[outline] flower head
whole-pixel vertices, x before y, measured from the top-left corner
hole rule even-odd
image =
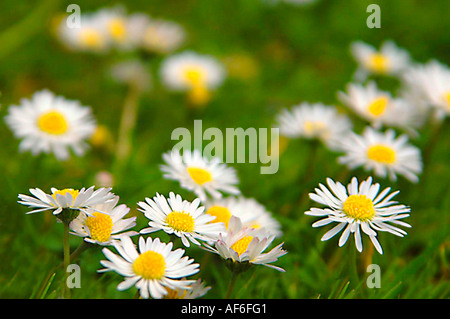
[[[64,160],[68,158],[70,154],[68,149],[70,148],[78,155],[84,154],[87,145],[84,141],[94,134],[96,126],[89,107],[82,107],[78,101],[71,101],[60,96],[56,96],[51,92],[47,90],[43,90],[35,93],[31,99],[22,99],[20,105],[14,105],[9,108],[9,113],[4,119],[17,138],[23,139],[19,146],[20,151],[30,150],[34,156],[42,152],[47,153],[53,152],[59,160]]]
[[[325,143],[329,147],[334,148],[336,141],[347,134],[351,131],[352,124],[348,117],[342,114],[339,114],[334,106],[329,106],[319,103],[311,104],[307,103],[303,103],[293,107],[291,111],[284,109],[277,117],[277,126],[279,126],[281,135],[292,138],[296,138],[300,137],[308,139],[318,139]]]
[[[122,218],[131,210],[124,204],[116,206],[120,197],[116,196],[115,198],[107,202],[91,206],[87,211],[88,213],[81,212],[79,216],[70,223],[70,228],[75,235],[83,237],[85,241],[101,245],[111,245],[113,240],[119,239],[123,236],[131,236],[139,234],[134,231],[126,231],[136,225],[136,217],[132,217],[126,219]]]
[[[202,155],[197,149],[192,152],[186,151],[181,155],[179,150],[175,149],[163,155],[166,165],[161,165],[161,170],[165,173],[164,177],[179,181],[182,187],[192,191],[203,201],[207,198],[206,193],[210,194],[215,198],[222,198],[221,191],[235,195],[241,193],[235,185],[239,182],[234,169],[221,162],[219,158],[215,157],[210,160]]]
[[[407,234],[405,231],[395,226],[411,227],[410,225],[400,220],[409,216],[410,208],[391,200],[399,191],[389,194],[390,188],[388,187],[379,194],[380,186],[378,183],[372,184],[372,176],[358,185],[358,180],[354,177],[347,188],[340,183],[327,178],[327,182],[329,189],[325,186],[321,184],[315,189],[315,193],[310,193],[310,198],[317,203],[327,206],[326,208],[312,208],[304,214],[324,218],[314,223],[312,227],[319,227],[333,223],[338,223],[322,237],[322,241],[328,240],[343,230],[344,230],[339,240],[340,247],[346,243],[350,233],[354,234],[356,248],[360,253],[363,249],[361,231],[368,235],[374,246],[381,255],[383,252],[382,248],[377,238],[377,231],[389,232],[395,235],[402,237]]]
[[[52,210],[54,215],[60,214],[64,209],[79,210],[89,214],[88,209],[96,205],[103,204],[110,200],[114,199],[115,195],[110,192],[111,188],[100,188],[94,191],[94,186],[87,189],[83,188],[81,190],[67,189],[59,190],[55,188],[51,188],[52,194],[47,194],[38,188],[28,190],[34,197],[21,194],[18,196],[20,200],[19,203],[33,208],[34,209],[26,214],[41,212],[41,211]]]
[[[173,234],[181,238],[183,243],[186,247],[190,246],[189,241],[200,246],[199,240],[207,241],[217,239],[220,232],[224,232],[224,225],[220,223],[209,223],[215,218],[204,212],[204,207],[200,206],[200,199],[195,199],[192,203],[182,199],[180,195],[175,195],[172,191],[167,199],[158,193],[153,199],[147,198],[142,202],[138,203],[139,208],[150,221],[148,226],[151,226],[140,231],[144,234],[160,230],[164,230],[166,233]]]
[[[194,280],[186,280],[181,278],[191,276],[199,271],[199,265],[187,256],[183,257],[185,250],[179,249],[172,251],[173,243],[164,244],[158,238],[154,239],[149,237],[146,241],[143,237],[139,237],[139,252],[136,248],[129,236],[124,236],[118,241],[114,241],[113,245],[119,254],[118,256],[105,247],[102,251],[108,260],[102,260],[101,263],[105,268],[98,271],[100,272],[109,271],[114,271],[125,277],[125,280],[118,285],[117,289],[122,291],[127,289],[134,285],[139,289],[142,298],[148,298],[150,297],[158,299],[168,294],[167,288],[172,290],[183,289],[189,289]]]
[[[417,175],[421,173],[422,169],[422,164],[420,150],[416,147],[408,143],[408,138],[405,134],[396,138],[394,130],[387,130],[385,133],[379,132],[369,127],[367,127],[361,136],[353,133],[346,138],[340,143],[345,154],[337,159],[340,163],[348,165],[351,169],[362,166],[367,170],[372,170],[379,177],[384,177],[389,176],[391,180],[397,180],[397,174],[403,175],[409,180],[413,182],[419,181]]]
[[[230,267],[234,270],[241,271],[246,270],[248,266],[260,264],[284,272],[282,268],[275,266],[271,264],[287,253],[282,247],[283,243],[275,247],[267,253],[263,253],[275,239],[275,236],[266,234],[264,230],[247,227],[243,227],[241,220],[237,216],[232,216],[226,233],[220,234],[220,238],[214,243],[214,248],[204,243],[206,249],[221,256],[224,259],[230,262]]]

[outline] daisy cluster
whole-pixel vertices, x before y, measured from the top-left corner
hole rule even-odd
[[[399,48],[392,40],[383,42],[379,50],[368,44],[358,41],[351,44],[351,52],[358,66],[352,83],[348,84],[345,92],[340,91],[337,95],[347,110],[342,110],[333,105],[303,102],[289,109],[284,109],[276,116],[276,121],[282,135],[288,138],[300,138],[320,141],[330,150],[341,154],[336,160],[350,170],[361,168],[381,178],[387,178],[394,183],[400,175],[411,182],[417,183],[423,168],[422,158],[420,149],[409,141],[411,136],[415,139],[427,122],[443,121],[450,111],[450,69],[445,65],[435,60],[422,64],[414,63],[406,50]],[[323,236],[321,240],[328,240],[342,231],[338,246],[344,245],[352,232],[354,236],[357,250],[362,251],[361,233],[366,233],[380,255],[384,252],[377,238],[377,231],[389,232],[402,238],[407,233],[396,226],[410,227],[410,225],[400,220],[409,216],[410,208],[391,200],[400,191],[390,192],[390,186],[380,192],[380,185],[373,182],[372,176],[360,183],[355,176],[347,187],[327,177],[327,187],[321,184],[309,195],[311,199],[327,208],[312,208],[304,214],[323,218],[313,224],[314,228],[334,223],[338,224]],[[399,90],[395,96],[390,92],[379,89],[376,80],[381,77],[391,77],[399,83]],[[361,134],[354,130],[355,124],[363,125]],[[358,123],[351,121],[352,116]]]

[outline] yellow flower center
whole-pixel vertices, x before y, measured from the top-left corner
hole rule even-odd
[[[91,216],[87,217],[85,223],[89,230],[90,236],[93,240],[96,240],[100,242],[105,242],[109,240],[111,235],[113,224],[112,218],[109,215],[98,212],[94,212]]]
[[[116,18],[116,19],[111,20],[109,24],[109,31],[111,35],[115,40],[119,40],[119,41],[124,39],[126,34],[126,30],[124,21],[120,18]]]
[[[193,86],[191,87],[198,86],[204,86],[205,82],[205,74],[202,69],[201,69],[197,67],[187,67],[184,71],[184,76],[189,85]]]
[[[211,206],[206,213],[210,215],[215,217],[215,219],[211,222],[215,223],[219,223],[220,222],[224,223],[226,228],[228,228],[229,222],[230,219],[232,215],[228,208],[221,206]]]
[[[367,155],[369,159],[385,164],[391,164],[395,163],[396,159],[396,154],[394,150],[390,147],[382,145],[372,145],[367,151]]]
[[[368,65],[371,70],[378,73],[386,73],[389,69],[390,65],[390,61],[387,57],[380,53],[375,53],[370,56],[370,57],[368,61]]]
[[[450,92],[448,92],[444,94],[444,97],[447,103],[447,107],[450,111]]]
[[[231,247],[231,249],[235,251],[240,256],[247,251],[249,245],[253,238],[252,236],[246,236],[241,239],[235,242]]]
[[[68,130],[69,126],[64,116],[58,111],[53,110],[42,114],[38,119],[38,126],[40,130],[46,133],[54,135],[60,135],[65,134]]]
[[[166,223],[172,228],[178,231],[187,232],[191,232],[193,231],[195,226],[195,222],[193,218],[189,213],[181,212],[176,212],[174,211],[167,215],[166,219]]]
[[[132,266],[135,274],[149,280],[154,279],[159,279],[165,274],[166,264],[163,256],[157,252],[151,251],[146,251],[136,258]]]
[[[64,196],[68,193],[71,194],[74,202],[76,198],[79,194],[79,192],[78,190],[70,189],[64,189],[62,190],[56,190],[52,195],[53,198],[56,199],[56,195],[59,194],[63,196]]]
[[[81,32],[79,40],[82,45],[86,47],[93,48],[97,48],[101,46],[102,42],[102,38],[98,31],[95,30],[95,29],[87,28]]]
[[[211,173],[204,169],[196,167],[188,167],[187,170],[190,176],[196,184],[202,185],[208,182],[212,181],[212,177]]]
[[[380,97],[379,97],[374,100],[369,104],[367,110],[368,108],[369,113],[376,117],[380,116],[384,114],[389,101],[389,98],[386,96],[382,96]]]
[[[363,221],[370,220],[375,216],[375,211],[374,206],[372,200],[368,198],[364,195],[350,195],[346,200],[343,205],[343,210],[346,215],[355,219]]]
[[[312,136],[316,136],[326,138],[327,134],[326,126],[323,122],[317,121],[306,121],[304,124],[304,130],[307,135]]]

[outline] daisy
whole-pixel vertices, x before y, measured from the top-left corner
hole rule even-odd
[[[388,40],[383,43],[379,51],[370,45],[360,41],[355,42],[351,44],[351,52],[353,56],[358,63],[359,67],[354,77],[359,81],[364,81],[370,74],[393,75],[398,75],[409,66],[410,61],[410,57],[407,51],[396,46],[396,44],[392,41]]]
[[[450,114],[450,69],[445,65],[435,60],[433,60],[425,64],[414,66],[407,70],[403,75],[403,80],[408,91],[413,93],[416,97],[426,104],[437,109],[441,117]]]
[[[188,289],[184,288],[180,288],[174,289],[166,288],[167,293],[164,297],[164,299],[194,299],[202,297],[212,288],[210,287],[206,287],[204,282],[201,281],[201,279],[198,279],[188,287]]]
[[[384,178],[388,176],[391,180],[395,181],[398,174],[402,175],[412,182],[418,182],[418,175],[422,170],[422,163],[420,151],[418,148],[408,143],[408,138],[405,134],[396,138],[394,130],[389,130],[384,133],[376,131],[373,128],[367,127],[361,136],[353,133],[342,141],[342,149],[346,154],[338,158],[339,163],[347,165],[351,169],[363,166],[367,171],[371,170],[378,176]]]
[[[161,165],[161,170],[165,173],[164,177],[170,179],[179,181],[182,187],[194,192],[200,199],[201,201],[205,201],[207,197],[206,193],[208,193],[214,198],[222,198],[220,191],[231,194],[236,195],[240,193],[239,189],[235,186],[238,182],[238,180],[235,169],[222,163],[218,157],[215,157],[210,160],[201,155],[200,151],[194,150],[193,152],[185,150],[181,156],[179,149],[174,149],[167,153],[163,154],[163,158],[167,165]]]
[[[126,219],[122,218],[129,213],[130,209],[124,204],[116,206],[119,200],[118,196],[107,202],[91,206],[91,207],[86,210],[90,213],[88,214],[81,212],[77,218],[70,223],[70,228],[73,232],[72,234],[83,237],[86,242],[102,245],[111,245],[113,240],[117,240],[124,236],[131,236],[139,234],[134,231],[125,231],[135,226],[136,224],[136,217],[132,217]]]
[[[338,93],[338,98],[358,115],[369,122],[376,128],[379,128],[383,125],[403,127],[413,127],[417,126],[417,120],[418,114],[414,107],[406,104],[406,101],[400,98],[393,98],[389,92],[379,90],[375,82],[371,81],[365,86],[358,84],[349,84],[347,87],[347,93],[341,92]]]
[[[102,252],[108,260],[102,260],[100,263],[106,268],[99,270],[99,272],[114,271],[126,278],[116,287],[120,291],[128,289],[134,285],[139,289],[141,297],[146,299],[150,297],[159,299],[168,294],[167,288],[174,290],[179,289],[188,289],[195,280],[186,280],[181,278],[191,276],[199,271],[199,265],[187,256],[183,256],[185,252],[182,248],[172,251],[173,243],[161,243],[159,238],[154,239],[150,238],[146,240],[142,237],[139,238],[139,252],[129,237],[123,236],[120,240],[112,243],[119,255],[113,253],[107,248],[103,248]]]
[[[142,234],[150,233],[155,231],[162,230],[169,234],[174,234],[181,238],[182,242],[186,247],[190,246],[189,241],[200,246],[199,240],[207,241],[217,239],[220,232],[224,232],[224,226],[220,223],[210,223],[215,217],[204,213],[204,207],[200,206],[200,199],[195,199],[192,203],[182,199],[180,195],[176,195],[171,191],[168,199],[157,193],[153,199],[147,198],[142,202],[138,202],[139,209],[151,221],[147,224],[151,227],[140,230]]]
[[[47,153],[53,152],[57,159],[64,160],[70,156],[69,147],[79,156],[83,154],[87,147],[85,140],[94,134],[96,125],[91,113],[91,108],[82,106],[78,101],[68,100],[47,90],[35,92],[31,99],[22,99],[20,105],[14,105],[9,108],[5,121],[16,137],[22,140],[19,146],[20,151],[24,151],[29,150],[34,156],[42,152]]]
[[[267,253],[263,253],[276,237],[272,235],[264,235],[263,230],[249,227],[244,227],[240,219],[234,215],[230,219],[229,226],[226,233],[220,234],[220,238],[214,243],[214,248],[204,243],[207,250],[220,255],[222,258],[231,262],[230,266],[235,270],[245,270],[250,265],[262,265],[284,272],[282,268],[270,264],[288,252],[281,248],[282,243],[275,247]]]
[[[194,104],[198,105],[202,105],[206,103],[210,100],[211,91],[215,89],[221,85],[225,78],[225,69],[219,61],[213,57],[208,55],[201,55],[191,51],[187,51],[170,56],[163,61],[161,67],[160,71],[162,82],[170,89],[174,91],[187,91],[189,100]]]
[[[58,27],[57,32],[60,41],[69,49],[75,51],[98,53],[105,53],[110,49],[111,45],[108,29],[105,27],[104,20],[99,18],[96,13],[92,13],[88,14],[82,14],[80,18],[80,27],[70,27],[67,23],[67,19],[62,19]]]
[[[333,149],[337,140],[351,131],[352,124],[347,116],[338,113],[337,109],[333,106],[328,106],[321,103],[310,104],[305,102],[293,107],[291,111],[284,109],[277,117],[277,125],[280,129],[280,134],[290,138],[296,138],[300,137],[308,139],[318,139]]]
[[[141,40],[141,46],[145,49],[149,51],[164,54],[170,53],[179,48],[184,41],[186,36],[184,29],[178,24],[174,22],[158,19],[150,19],[148,23],[143,32]]]
[[[336,183],[331,179],[327,177],[327,183],[330,191],[324,185],[319,184],[320,189],[316,188],[314,193],[308,194],[312,200],[328,207],[324,208],[312,208],[304,214],[319,217],[326,217],[312,224],[313,227],[320,227],[334,222],[339,223],[326,233],[321,240],[325,241],[331,238],[344,229],[339,241],[339,247],[342,247],[346,242],[350,234],[353,233],[357,250],[362,253],[363,247],[361,235],[361,231],[368,235],[374,246],[381,255],[383,252],[382,248],[377,238],[377,231],[389,232],[400,237],[406,235],[405,231],[394,226],[395,225],[406,227],[411,227],[410,225],[400,220],[409,216],[410,208],[391,200],[400,191],[396,191],[388,195],[390,188],[388,187],[379,194],[380,186],[378,183],[372,185],[372,177],[370,177],[358,186],[358,180],[354,177],[347,188],[338,182]]]
[[[104,8],[94,13],[95,18],[98,22],[98,29],[104,34],[105,34],[109,43],[116,48],[123,49],[128,49],[132,48],[129,40],[128,19],[124,9],[120,7],[115,7],[113,8]]]
[[[20,200],[19,203],[23,205],[28,206],[34,210],[27,213],[27,214],[50,210],[56,215],[60,214],[65,209],[81,211],[89,214],[88,209],[95,205],[103,204],[110,200],[114,199],[115,195],[110,192],[111,188],[100,188],[94,191],[94,186],[87,189],[83,188],[81,190],[67,189],[59,190],[55,188],[51,188],[52,194],[47,194],[38,188],[28,190],[34,197],[26,195],[20,194],[18,196]]]
[[[263,228],[268,233],[276,237],[280,237],[282,233],[280,224],[264,206],[252,198],[246,198],[242,196],[237,197],[228,197],[210,202],[206,204],[207,210],[205,213],[215,217],[212,223],[224,223],[225,227],[228,228],[231,217],[234,216],[238,217],[241,221],[244,227],[249,227],[258,229]]]

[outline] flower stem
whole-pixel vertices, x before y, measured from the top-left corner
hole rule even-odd
[[[233,290],[239,274],[239,272],[235,271],[233,271],[229,286],[225,296],[225,299],[229,299]]]
[[[64,265],[64,298],[66,299],[70,299],[70,290],[68,286],[67,285],[68,274],[67,269],[70,263],[70,248],[69,235],[70,237],[69,228],[69,222],[63,222],[64,229],[63,230],[64,234],[63,235]]]

